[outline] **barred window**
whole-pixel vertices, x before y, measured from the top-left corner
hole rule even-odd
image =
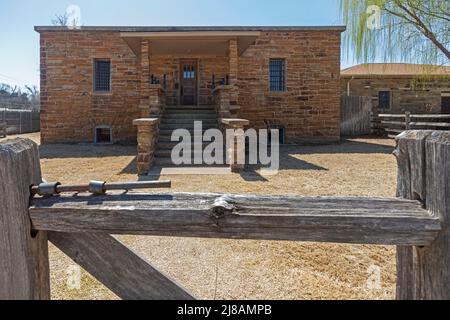
[[[286,68],[285,64],[286,64],[284,59],[270,59],[269,74],[270,72],[270,91],[278,92],[282,92],[286,90]]]
[[[389,109],[391,105],[391,92],[389,91],[380,91],[379,94],[379,108]]]
[[[103,143],[112,143],[112,130],[110,126],[98,126],[100,127],[96,127],[95,134],[95,142],[100,144]]]
[[[111,91],[111,61],[109,60],[95,60],[94,73],[94,90],[98,92],[107,92]]]

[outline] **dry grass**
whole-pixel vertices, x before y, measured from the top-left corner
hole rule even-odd
[[[153,264],[177,280],[198,297],[204,299],[394,299],[395,281],[395,248],[382,246],[364,246],[306,243],[191,239],[128,236],[120,238],[148,258]],[[357,139],[332,146],[283,148],[281,161],[282,171],[276,176],[264,178],[253,172],[247,172],[241,175],[213,176],[162,176],[161,179],[172,179],[174,191],[191,191],[266,194],[317,195],[395,196],[396,163],[392,154],[394,142],[390,140],[374,139]],[[112,181],[136,181],[135,147],[119,146],[62,145],[41,147],[42,166],[44,178],[49,181],[57,180],[64,183],[86,182],[93,179]],[[83,273],[81,290],[69,290],[66,285],[68,266],[74,264],[55,248],[50,247],[51,256],[53,299],[115,299],[116,297],[89,275]],[[369,276],[368,268],[373,265],[380,266],[382,273],[382,289],[370,290],[365,286]],[[38,135],[29,135],[33,139],[38,141]]]

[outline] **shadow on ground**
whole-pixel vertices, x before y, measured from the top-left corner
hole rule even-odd
[[[392,154],[395,148],[393,145],[386,144],[387,139],[372,139],[365,141],[358,140],[354,139],[344,139],[338,144],[327,145],[317,146],[285,146],[281,147],[281,152],[284,153],[285,152],[291,154],[349,154],[353,153],[358,154]]]
[[[122,174],[136,174],[137,176],[137,157],[136,157],[119,173]]]
[[[299,158],[303,155],[322,154],[392,154],[395,148],[393,145],[386,144],[386,139],[375,139],[377,138],[368,139],[365,136],[365,141],[354,139],[343,139],[340,144],[308,146],[282,146],[280,149],[280,171],[289,170],[312,170],[327,171],[330,169],[306,161]],[[258,172],[263,167],[260,165],[249,165],[240,175],[245,181],[252,182],[267,182],[268,180]],[[156,180],[160,178],[162,168],[152,168],[150,176],[141,178],[145,180]],[[137,174],[136,162],[134,161],[124,169],[122,173],[133,174]]]
[[[73,158],[99,158],[104,157],[127,156],[132,156],[136,155],[136,146],[128,145],[106,145],[84,144],[56,144],[52,145],[39,145],[40,157],[43,159]]]
[[[364,137],[360,139],[356,138],[344,139],[338,144],[314,146],[282,146],[280,149],[280,171],[289,170],[312,170],[327,171],[329,169],[301,159],[302,155],[325,154],[391,154],[394,150],[394,143],[388,140]],[[128,156],[134,158],[119,173],[124,174],[137,175],[136,146],[130,145],[105,145],[83,144],[56,144],[54,145],[46,145],[40,146],[41,159],[92,158],[98,158]],[[267,182],[268,180],[258,172],[262,166],[255,165],[249,166],[240,174],[243,180],[250,182]],[[150,177],[140,178],[147,180],[158,180],[161,176],[161,168],[154,168],[151,173]]]

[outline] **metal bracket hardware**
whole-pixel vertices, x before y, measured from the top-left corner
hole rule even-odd
[[[32,196],[38,195],[41,196],[51,196],[63,193],[83,193],[88,192],[97,195],[102,195],[109,191],[120,191],[118,190],[128,191],[138,189],[170,188],[171,188],[171,181],[148,181],[140,182],[118,183],[108,183],[101,181],[92,181],[88,184],[84,185],[63,185],[59,182],[51,183],[42,183],[37,186],[31,186],[31,192]]]

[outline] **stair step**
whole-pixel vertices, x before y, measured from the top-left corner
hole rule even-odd
[[[170,150],[157,150],[155,151],[155,155],[157,159],[168,158],[170,159],[172,154],[172,149],[168,149]],[[191,157],[194,157],[195,155],[199,155],[203,156],[203,150],[200,152],[194,152],[192,149],[191,153]],[[223,154],[225,158],[225,149]]]
[[[213,109],[199,109],[201,110],[195,109],[169,109],[164,111],[164,113],[168,114],[179,113],[190,113],[205,114],[209,114],[214,113],[215,115],[216,111]]]
[[[173,142],[171,140],[172,136],[172,132],[169,134],[165,132],[164,133],[160,133],[158,140],[158,144],[165,143],[169,143]],[[195,135],[191,132],[190,132],[192,137]],[[177,141],[176,144],[178,144]]]
[[[205,164],[197,165],[193,164],[189,165],[182,164],[184,165],[177,166],[173,164],[170,158],[156,158],[155,157],[154,166],[165,167],[173,167],[192,168],[199,167],[218,168],[225,168],[230,167],[227,165],[207,165]]]
[[[194,130],[195,126],[193,123],[191,124],[161,124],[159,128],[160,128],[161,131],[173,130],[172,131],[179,129],[186,129],[191,131]],[[203,123],[202,126],[203,131],[210,129],[218,129],[218,126],[213,124],[207,124]]]
[[[186,119],[217,119],[218,117],[216,112],[202,113],[197,112],[193,111],[194,112],[168,112],[164,113],[163,118],[170,119],[181,119],[179,118]]]
[[[193,125],[195,121],[200,121],[204,124],[213,125],[218,125],[218,123],[217,119],[177,119],[163,118],[161,121],[161,125],[169,124],[170,125]]]
[[[159,135],[160,137],[164,137],[166,136],[171,137],[173,133],[176,129],[168,129],[160,128]],[[183,129],[188,130],[192,137],[193,135],[194,137],[194,129],[184,128],[176,128],[179,129]],[[209,128],[203,127],[202,134],[205,134],[206,131],[210,129],[218,129],[216,128]]]
[[[158,141],[158,150],[172,150],[174,147],[179,145],[181,143],[179,142],[160,141]],[[207,146],[211,144],[211,142],[203,142],[205,143],[201,144],[202,149],[206,148]],[[194,148],[198,146],[198,144],[192,144],[192,148]],[[190,143],[189,146],[191,145]]]
[[[213,111],[215,110],[215,106],[209,105],[201,105],[199,106],[167,106],[166,105],[165,110],[213,110]]]
[[[189,114],[181,113],[175,113],[171,114],[165,113],[162,118],[163,120],[172,119],[185,119],[189,120],[202,119],[213,119],[217,120],[218,117],[216,113],[204,114],[196,113],[194,112]]]

